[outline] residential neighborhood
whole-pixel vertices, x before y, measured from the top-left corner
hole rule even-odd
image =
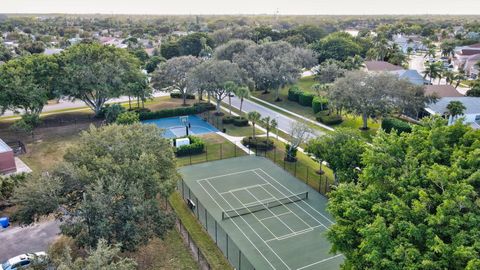
[[[247,0],[241,5],[213,0],[176,3],[73,0],[66,2],[47,0],[40,6],[32,0],[5,0],[0,9],[0,270],[39,269],[57,270],[196,269],[248,270],[425,269],[480,270],[480,180],[480,5],[473,0],[447,6],[430,0],[425,5],[408,0],[400,5],[389,0],[374,4],[347,0],[337,3],[258,1]]]

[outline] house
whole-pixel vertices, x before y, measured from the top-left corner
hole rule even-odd
[[[401,79],[405,79],[416,85],[423,85],[428,84],[428,81],[424,79],[424,77],[420,74],[419,74],[417,70],[406,70],[402,67],[383,61],[366,61],[365,64],[366,70],[370,72],[386,72],[397,75]]]
[[[114,37],[100,37],[99,40],[101,44],[106,45],[110,45],[118,48],[122,48],[124,49],[128,47],[128,45],[123,43],[123,39],[121,39]]]
[[[13,149],[8,146],[4,141],[0,139],[0,175],[11,173],[16,171],[15,157],[14,154]]]
[[[419,51],[425,51],[428,49],[423,43],[420,37],[416,36],[405,36],[401,34],[400,34],[393,36],[392,41],[393,39],[393,43],[397,44],[401,49],[403,53],[407,53],[409,48],[411,48],[414,52]]]
[[[478,78],[479,73],[480,57],[480,52],[479,54],[475,54],[468,57],[465,62],[463,69],[464,69],[466,75],[468,76],[472,79],[474,79]]]
[[[463,115],[460,117],[464,117],[463,122],[471,126],[476,129],[480,129],[480,97],[442,97],[437,102],[429,104],[427,106],[425,109],[429,114],[434,115],[448,116],[448,112],[447,105],[452,101],[460,101],[466,108]],[[457,119],[453,119],[451,115],[448,118],[448,124],[450,125]]]
[[[461,97],[465,96],[463,95],[459,92],[451,85],[426,85],[425,88],[425,95],[428,96],[436,96],[437,98],[454,97]]]
[[[61,53],[63,50],[64,49],[56,48],[46,48],[44,52],[43,53],[43,54],[48,55],[52,55]]]
[[[454,61],[453,61],[455,70],[459,70],[464,69],[466,64],[467,60],[475,55],[480,54],[480,43],[476,43],[478,44],[474,44],[466,46],[456,47],[455,50]]]

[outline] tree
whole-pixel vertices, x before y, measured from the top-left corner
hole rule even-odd
[[[235,83],[231,81],[226,81],[224,85],[224,89],[226,90],[228,98],[229,106],[229,115],[233,115],[232,114],[231,97],[236,91],[238,87],[239,86]]]
[[[216,113],[221,115],[221,101],[228,95],[228,91],[225,88],[225,83],[230,81],[237,85],[243,85],[246,77],[243,71],[239,68],[237,64],[226,61],[210,60],[202,63],[190,71],[188,75],[188,87],[194,87],[203,91],[207,91],[213,97],[216,102]]]
[[[336,32],[331,34],[316,42],[312,44],[312,49],[317,53],[319,64],[325,61],[328,59],[332,59],[344,62],[348,57],[352,57],[356,55],[361,55],[362,47],[352,36],[347,33],[340,32]]]
[[[55,77],[59,71],[59,67],[56,58],[52,56],[40,55],[29,55],[12,60],[0,66],[0,114],[9,109],[16,110],[21,109],[24,113],[38,117],[47,101],[54,96]]]
[[[480,251],[474,247],[479,246],[479,233],[480,209],[477,205],[479,188],[478,181],[478,158],[476,154],[480,140],[480,133],[458,122],[451,126],[446,126],[443,119],[427,119],[423,124],[415,127],[412,133],[392,133],[378,132],[372,143],[362,156],[363,168],[357,183],[342,183],[329,194],[328,210],[334,217],[336,222],[327,233],[327,237],[333,243],[332,252],[341,252],[346,258],[343,269],[476,269],[479,264]]]
[[[342,66],[344,65],[340,62],[335,60],[327,60],[318,66],[314,68],[315,78],[315,79],[324,84],[329,83],[333,83],[336,79],[341,77],[345,74],[346,70]]]
[[[134,87],[143,91],[148,91],[147,78],[140,70],[141,62],[125,50],[116,48],[112,46],[105,46],[95,43],[90,44],[81,44],[73,46],[62,52],[61,59],[61,71],[59,75],[62,84],[61,88],[62,94],[68,96],[73,99],[79,99],[83,101],[94,111],[96,116],[99,116],[104,105],[109,99],[118,97],[124,94],[128,94]]]
[[[137,112],[131,111],[126,111],[128,112],[124,112],[119,115],[118,116],[115,122],[120,125],[129,125],[140,122],[139,115]]]
[[[295,48],[285,42],[281,41],[279,42],[269,42],[259,45],[254,45],[247,48],[244,53],[234,55],[233,62],[238,64],[241,68],[245,70],[250,78],[255,82],[255,87],[266,92],[270,89],[275,89],[276,100],[279,101],[279,92],[280,88],[288,84],[292,84],[299,78],[302,67],[311,67],[315,64],[315,59],[312,51],[300,48]]]
[[[290,141],[286,146],[286,155],[285,160],[288,161],[296,161],[296,154],[299,146],[303,143],[313,134],[313,130],[307,125],[302,122],[296,121],[294,121],[290,127],[290,129],[289,134],[291,139]]]
[[[137,265],[133,259],[120,257],[121,247],[119,244],[111,246],[104,239],[100,239],[95,249],[91,249],[87,251],[87,255],[85,259],[79,258],[73,261],[71,254],[70,255],[71,250],[67,248],[64,252],[62,257],[53,262],[57,266],[56,270],[92,270],[96,269],[109,270],[128,270],[135,269]]]
[[[255,131],[255,127],[256,123],[260,121],[261,117],[261,114],[259,112],[255,111],[252,111],[247,114],[247,118],[252,124],[253,129],[253,133],[252,137],[255,138],[256,134]]]
[[[450,123],[454,122],[457,116],[463,115],[466,108],[461,101],[452,101],[447,105],[446,109],[447,108],[449,116],[451,117],[449,121]]]
[[[159,209],[157,195],[166,198],[174,191],[178,178],[173,150],[168,140],[162,138],[162,131],[152,125],[132,124],[134,125],[109,125],[101,128],[91,127],[89,131],[82,134],[77,144],[67,149],[63,163],[50,173],[31,180],[24,186],[15,191],[15,201],[19,207],[15,217],[21,224],[30,224],[45,214],[54,213],[63,220],[61,227],[62,234],[73,237],[80,247],[92,247],[101,239],[105,239],[108,244],[122,243],[122,250],[135,250],[139,245],[144,244],[153,236],[162,237],[173,224],[172,216]]]
[[[471,89],[466,92],[466,96],[475,97],[480,97],[480,80],[477,80],[474,84]]]
[[[336,181],[342,182],[352,182],[357,180],[359,171],[358,168],[362,168],[361,157],[367,146],[365,141],[358,131],[347,129],[338,128],[333,132],[324,135],[311,140],[307,144],[306,151],[314,155],[320,163],[320,172],[322,162],[326,161],[328,165],[334,172],[336,177]]]
[[[236,39],[235,40],[231,40],[229,41],[225,44],[221,45],[215,49],[214,54],[214,58],[218,60],[225,60],[232,61],[235,55],[244,53],[246,49],[247,48],[256,44],[252,41],[250,40],[246,40]]]
[[[0,43],[0,61],[5,62],[6,62],[13,58],[12,52],[7,47],[2,44],[4,43]]]
[[[160,56],[152,56],[147,62],[145,65],[145,68],[149,74],[153,72],[158,66],[161,63],[166,61],[166,59]]]
[[[244,99],[249,97],[250,95],[250,89],[249,91],[248,87],[238,87],[236,90],[235,94],[240,100],[240,107],[239,109],[241,114],[242,112],[242,108]]]
[[[184,56],[186,55],[190,55],[198,57],[200,53],[205,46],[212,48],[214,47],[213,40],[205,33],[196,32],[196,33],[190,34],[186,36],[181,37],[178,41],[178,48],[179,54]],[[204,41],[202,44],[202,39]]]
[[[403,106],[407,103],[405,100],[419,99],[423,100],[423,96],[420,96],[416,87],[412,92],[413,84],[400,80],[397,76],[386,73],[373,74],[360,71],[347,72],[344,78],[337,79],[335,83],[330,87],[328,95],[330,103],[338,109],[345,109],[349,112],[362,116],[363,125],[362,130],[368,129],[367,123],[368,117],[376,117],[383,116],[395,110],[404,110]],[[417,106],[423,107],[425,105],[420,102],[414,102],[415,108],[409,109],[418,109]]]
[[[186,100],[187,95],[193,92],[195,89],[193,85],[187,86],[188,78],[188,73],[190,71],[201,63],[201,60],[196,57],[192,56],[181,56],[172,58],[161,64],[158,69],[154,73],[152,79],[152,83],[155,88],[160,89],[164,89],[168,91],[178,90],[182,95],[183,101],[183,105],[186,106],[187,105]]]
[[[165,59],[169,59],[175,57],[177,57],[181,55],[180,52],[179,44],[177,42],[173,41],[168,41],[166,42],[162,42],[160,50],[161,54],[161,56],[165,58]]]
[[[267,139],[268,141],[269,137],[269,133],[273,130],[277,128],[278,124],[276,120],[270,118],[272,117],[268,116],[261,119],[261,123],[263,124],[265,129],[266,129],[267,135],[266,133]]]
[[[355,57],[348,57],[343,64],[344,68],[348,70],[358,70],[364,67],[364,60],[358,55],[353,56]]]

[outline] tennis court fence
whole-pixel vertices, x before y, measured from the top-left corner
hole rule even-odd
[[[185,202],[188,199],[195,203],[195,208],[191,210],[202,226],[233,267],[238,270],[255,270],[254,266],[250,262],[238,247],[238,246],[215,219],[207,210],[184,182],[182,179],[177,184],[177,190],[178,190]],[[198,262],[202,265],[201,263],[206,260],[200,249],[195,249],[198,253]],[[182,232],[182,227],[178,227],[183,236],[186,235]],[[205,270],[210,268],[201,268]],[[181,224],[176,226],[182,226]],[[186,231],[184,227],[183,231]]]

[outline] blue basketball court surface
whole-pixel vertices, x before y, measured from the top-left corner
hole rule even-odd
[[[185,124],[182,123],[181,117],[172,117],[168,118],[154,119],[142,121],[142,123],[147,124],[154,124],[165,131],[163,136],[166,138],[173,138],[182,137],[186,136],[186,129]],[[198,135],[217,132],[218,130],[213,126],[199,117],[195,115],[189,115],[187,121],[187,126],[189,123],[189,135]]]

